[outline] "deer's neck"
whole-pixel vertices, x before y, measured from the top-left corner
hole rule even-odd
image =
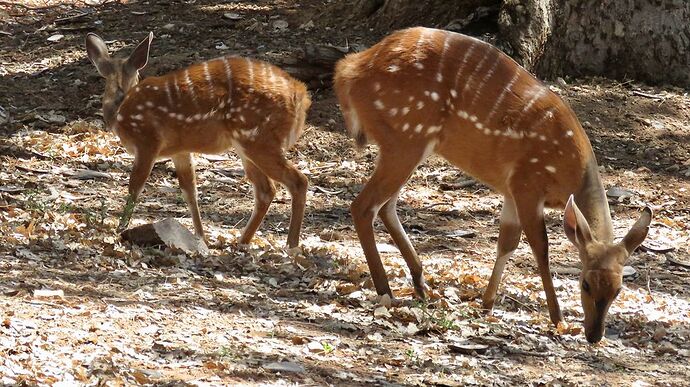
[[[598,170],[596,160],[593,155],[591,159],[587,165],[585,171],[580,189],[575,194],[575,202],[588,222],[591,230],[596,239],[603,242],[611,242],[613,239],[613,230],[610,212],[606,195]]]

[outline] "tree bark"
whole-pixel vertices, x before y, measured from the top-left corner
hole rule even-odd
[[[505,43],[507,50],[523,65],[541,77],[552,78],[561,75],[597,75],[617,79],[635,79],[654,84],[667,83],[690,88],[690,2],[681,0],[572,0],[565,2],[557,0],[505,0],[499,18],[501,35],[498,39]]]

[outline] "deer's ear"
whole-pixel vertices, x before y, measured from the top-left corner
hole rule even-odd
[[[580,211],[576,204],[575,204],[573,195],[571,195],[566,205],[564,216],[564,227],[565,233],[568,238],[578,249],[582,250],[586,245],[592,241],[591,231],[587,221]]]
[[[626,235],[621,242],[630,255],[645,239],[648,233],[652,217],[652,211],[650,207],[645,207],[639,218]]]
[[[134,50],[127,60],[127,65],[131,70],[136,71],[143,69],[146,65],[148,61],[150,46],[153,38],[153,34],[154,33],[150,32],[147,38],[140,42]]]
[[[108,53],[107,47],[104,41],[97,35],[93,33],[89,33],[86,37],[86,45],[87,55],[90,60],[95,66],[100,74],[105,77],[111,73],[113,69],[111,63],[111,59]]]

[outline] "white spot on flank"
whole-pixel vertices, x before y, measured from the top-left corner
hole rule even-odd
[[[400,67],[397,65],[391,65],[389,66],[388,66],[387,70],[392,73],[400,70]]]
[[[556,168],[550,165],[546,165],[544,168],[549,172],[551,173],[555,173],[556,172]]]
[[[183,120],[185,118],[183,114],[179,114],[179,112],[176,116],[177,119],[179,120]]]
[[[477,117],[475,115],[471,115],[470,117],[469,115],[469,120],[473,122],[477,122]]]
[[[423,64],[419,62],[415,62],[413,66],[419,70],[423,70],[424,69],[424,65]]]
[[[409,129],[410,125],[409,123],[405,123],[402,127],[402,131],[407,131]]]
[[[532,163],[537,163],[539,161],[538,158],[533,158],[529,160],[531,164]]]
[[[136,92],[140,92],[141,89],[138,85],[135,89]]]
[[[438,99],[440,98],[438,93],[436,92],[432,92],[431,95],[432,100],[436,101],[440,100]]]
[[[166,112],[168,112],[168,108],[165,106],[158,106],[157,109],[165,113]]]
[[[225,115],[225,119],[229,119],[231,118],[231,114],[230,113],[226,113]]]
[[[124,117],[120,114],[117,115],[117,120],[118,122],[122,122],[124,119]]]
[[[152,86],[152,89],[156,91],[160,90],[159,89],[159,87],[157,86]]]
[[[155,104],[151,101],[146,101],[145,105],[148,107],[153,107],[154,105]]]
[[[416,105],[417,109],[417,110],[421,110],[424,106],[424,102],[422,101],[418,101]]]
[[[381,100],[377,100],[375,101],[374,102],[374,106],[375,106],[377,110],[382,110],[386,107],[385,106]]]
[[[490,136],[492,132],[489,128],[485,128],[483,132],[484,134],[488,136],[489,134]]]
[[[401,109],[401,115],[405,116],[406,115],[409,113],[410,109],[409,107],[405,107]]]
[[[438,73],[437,73],[436,77],[436,81],[440,83],[441,82],[443,81],[443,76],[440,72]]]
[[[441,131],[442,127],[442,126],[438,125],[440,126],[430,126],[427,130],[427,134],[431,134],[436,133]]]
[[[389,111],[389,115],[393,117],[393,116],[397,115],[398,111],[398,109],[396,108],[391,108]]]
[[[468,119],[469,118],[469,114],[466,111],[460,110],[455,113],[460,117],[464,119]]]
[[[202,115],[198,113],[193,116],[194,120],[200,120],[202,116]]]
[[[136,120],[142,121],[143,119],[143,115],[139,114],[135,115],[133,115],[129,118]]]
[[[144,106],[140,104],[136,106],[136,109],[139,110],[143,110],[144,108]]]
[[[557,140],[553,140],[553,144],[555,145],[559,145],[559,141]]]
[[[375,82],[374,85],[374,91],[377,92],[381,90],[381,84],[379,82]]]
[[[572,137],[574,134],[575,133],[571,130],[569,130],[566,132],[566,136],[568,137]]]
[[[493,134],[496,136],[498,136],[502,134],[503,133],[499,130],[497,129],[493,131]]]
[[[483,128],[483,124],[478,122],[475,125],[477,129],[481,129]]]
[[[451,89],[450,92],[450,93],[453,98],[456,98],[458,94],[456,90],[455,89]]]
[[[422,129],[423,129],[423,125],[422,124],[418,124],[414,129],[415,132],[417,133],[421,133]]]
[[[172,112],[171,112],[167,115],[171,118],[175,118],[176,117],[176,113]]]
[[[539,135],[539,139],[542,141],[546,141],[546,136],[542,135]]]
[[[412,102],[415,98],[414,96],[409,96],[408,98],[408,102]]]

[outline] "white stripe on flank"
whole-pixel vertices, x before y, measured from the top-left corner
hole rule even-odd
[[[171,89],[170,86],[169,81],[166,80],[165,85],[165,91],[168,103],[168,106],[172,107],[173,106],[173,102]]]
[[[456,76],[454,82],[454,90],[457,90],[457,85],[460,78],[468,62],[469,57],[471,56],[476,47],[477,43],[477,41],[473,40],[470,46],[467,50],[464,55],[460,66],[458,70],[457,71]]]
[[[450,35],[448,32],[444,32],[444,38],[443,49],[439,60],[439,64],[437,72],[437,76],[436,79],[439,83],[443,81],[444,60],[447,52],[450,45],[450,38],[449,40]]]
[[[525,106],[522,111],[523,114],[527,112],[533,105],[533,104],[545,94],[546,94],[546,88],[544,87],[540,87],[538,92],[534,93],[532,97],[528,103]]]
[[[184,69],[184,81],[188,88],[189,93],[194,103],[197,104],[197,96],[195,91],[194,90],[194,86],[189,75],[188,69]]]
[[[523,108],[519,116],[515,122],[514,126],[519,128],[522,121],[526,115],[527,111],[544,95],[546,94],[546,88],[542,86],[539,86],[539,90],[532,93],[532,97],[529,101]],[[531,138],[532,133],[536,137],[537,134],[533,132],[529,132],[528,134]]]
[[[211,97],[215,94],[214,89],[213,81],[211,77],[209,69],[208,62],[203,62],[203,65],[204,75],[208,85],[208,92]]]
[[[266,69],[270,74],[268,78],[270,83],[273,84],[277,83],[276,82],[276,76],[273,69],[270,65],[266,65]]]
[[[245,58],[247,63],[247,67],[248,81],[250,88],[250,92],[253,88],[254,80],[254,71],[252,63],[250,59],[249,58]]]
[[[470,75],[470,76],[465,84],[463,91],[465,91],[469,90],[469,88],[475,77],[475,76],[483,66],[492,50],[488,49],[484,50],[486,51],[484,55],[480,61],[476,66]]]
[[[507,94],[509,92],[510,92],[513,86],[517,80],[520,74],[520,67],[516,66],[514,75],[509,82],[504,88],[494,104],[485,121],[488,123],[491,119],[496,113],[498,108]]]
[[[232,89],[233,85],[232,78],[232,72],[230,64],[226,57],[220,58],[223,62],[225,75],[226,75],[226,79],[228,90],[228,95],[227,99],[229,103],[231,101]]]
[[[182,97],[181,91],[180,90],[179,83],[175,74],[173,77],[173,83],[175,91],[175,95],[178,100],[180,100]]]
[[[478,86],[475,89],[475,94],[470,104],[471,108],[477,101],[481,95],[483,88],[486,84],[491,78],[495,72],[497,66],[501,60],[501,55],[499,54],[494,62],[492,66],[482,79]]]

